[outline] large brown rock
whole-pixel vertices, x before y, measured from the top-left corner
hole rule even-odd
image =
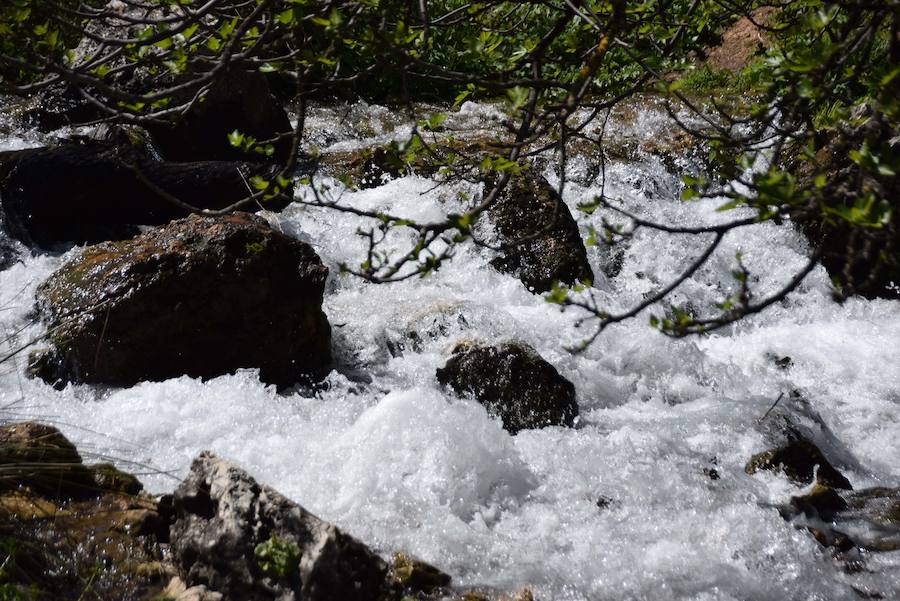
[[[436,375],[440,383],[451,388],[458,394],[472,396],[487,408],[488,412],[501,418],[505,429],[514,434],[523,429],[530,429],[553,425],[572,426],[578,414],[574,385],[559,374],[557,370],[527,345],[519,343],[507,343],[496,346],[458,346],[445,366],[437,370]]]
[[[274,230],[262,219],[244,212],[218,218],[191,216],[129,240],[91,246],[52,275],[37,291],[38,307],[47,324],[51,348],[33,359],[32,372],[49,382],[96,382],[125,386],[144,380],[160,380],[183,375],[206,378],[232,372],[240,368],[259,368],[262,380],[283,386],[323,375],[330,362],[330,327],[321,307],[327,270],[311,247]]]
[[[177,489],[174,497],[176,520],[170,531],[171,550],[188,586],[204,585],[222,594],[226,599],[320,601],[330,600],[368,601],[380,598],[387,589],[387,563],[362,543],[266,486],[259,484],[243,470],[206,452],[194,460],[188,477]]]
[[[256,164],[227,161],[214,161],[187,163],[169,163],[149,160],[145,154],[134,149],[104,143],[84,141],[55,147],[0,153],[0,204],[2,208],[4,227],[11,236],[27,244],[44,248],[66,243],[82,244],[127,238],[137,234],[137,225],[160,225],[190,213],[160,195],[153,185],[188,204],[203,209],[224,208],[250,195],[247,182],[253,175],[274,176],[274,169]],[[261,206],[278,211],[289,203],[285,198],[264,203],[247,205],[246,210],[255,211]],[[143,176],[137,176],[133,168],[137,168]]]
[[[536,293],[549,291],[555,282],[570,284],[593,281],[593,275],[577,225],[570,211],[554,188],[541,176],[532,169],[526,169],[512,176],[495,204],[486,212],[506,248],[503,255],[492,261],[492,265],[500,271],[516,276],[531,290]]]

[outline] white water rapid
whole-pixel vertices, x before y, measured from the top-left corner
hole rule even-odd
[[[80,385],[60,391],[24,376],[25,353],[0,366],[0,405],[10,417],[46,420],[58,425],[90,458],[112,457],[156,492],[172,490],[198,453],[208,449],[239,464],[256,477],[383,552],[405,550],[447,571],[459,585],[485,584],[509,590],[528,585],[541,600],[852,600],[869,591],[900,599],[900,551],[863,554],[864,571],[848,570],[806,532],[781,518],[776,507],[801,490],[780,474],[743,472],[749,457],[772,446],[755,425],[779,394],[797,390],[806,402],[782,400],[787,409],[818,415],[831,434],[820,446],[857,488],[900,485],[900,302],[852,298],[841,305],[831,299],[827,273],[818,267],[788,300],[723,332],[700,338],[670,340],[649,327],[647,314],[610,328],[581,355],[565,351],[589,332],[575,327],[578,312],[563,312],[490,266],[488,252],[469,246],[433,275],[383,287],[339,275],[338,263],[359,264],[365,244],[355,233],[361,219],[295,203],[270,221],[313,245],[331,270],[324,307],[333,328],[335,353],[342,367],[328,376],[328,389],[311,396],[278,394],[249,370],[204,382],[186,377],[117,389]],[[493,342],[512,339],[528,342],[575,385],[582,418],[575,429],[552,427],[510,435],[474,401],[457,398],[439,386],[434,375],[458,340]],[[710,262],[676,291],[676,300],[703,309],[724,297],[737,251],[770,292],[805,263],[806,240],[790,226],[767,223],[732,232]],[[589,249],[597,296],[614,309],[626,309],[679,273],[707,240],[642,231],[626,247],[620,273],[604,276],[605,250]],[[607,165],[607,192],[637,214],[685,226],[734,216],[715,212],[718,201],[681,202],[679,180],[650,155]],[[67,256],[29,256],[0,274],[0,331],[11,349],[42,333],[42,325],[28,325],[34,290]],[[455,186],[435,188],[432,180],[410,175],[371,189],[344,193],[343,202],[423,219],[462,209]],[[324,150],[343,150],[404,134],[387,109],[357,104],[345,120],[342,112],[319,108],[309,119],[314,142]],[[654,140],[666,126],[663,112],[649,105],[611,129],[610,139]],[[597,180],[584,159],[575,158],[564,198],[571,208],[596,193]],[[489,107],[466,104],[455,123],[483,127],[494,115]],[[409,331],[419,332],[422,346],[395,353]],[[0,150],[29,144],[28,135],[0,140]],[[575,213],[584,232],[601,218]],[[772,358],[790,357],[791,367],[782,370]]]

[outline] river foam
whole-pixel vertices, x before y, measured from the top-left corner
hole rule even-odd
[[[0,366],[0,404],[8,416],[49,419],[92,458],[112,457],[156,491],[171,490],[198,452],[209,449],[241,465],[258,478],[382,551],[405,550],[437,565],[461,584],[486,584],[508,589],[529,585],[540,599],[838,600],[859,598],[853,589],[900,595],[900,552],[866,556],[868,571],[849,574],[809,534],[782,520],[776,507],[799,489],[777,474],[744,474],[747,458],[768,446],[755,424],[781,392],[798,391],[837,441],[824,453],[841,457],[840,467],[856,487],[900,484],[900,302],[853,299],[839,305],[830,298],[827,274],[819,267],[787,301],[720,333],[701,338],[670,340],[648,327],[647,315],[611,327],[581,355],[564,350],[588,334],[573,311],[563,312],[489,266],[489,252],[467,246],[435,274],[388,286],[375,286],[338,273],[338,263],[359,263],[364,243],[355,233],[361,219],[295,203],[270,221],[313,245],[331,270],[325,302],[340,368],[328,377],[326,390],[279,395],[250,369],[204,382],[185,377],[120,389],[72,385],[61,391],[24,377],[24,356]],[[508,340],[527,341],[576,386],[582,416],[576,429],[552,427],[511,436],[475,402],[456,398],[438,386],[434,374],[458,340]],[[803,264],[807,244],[790,225],[761,224],[732,233],[708,265],[676,291],[676,299],[703,309],[729,290],[736,251],[770,291]],[[605,249],[591,249],[589,255],[598,281],[595,294],[617,309],[626,308],[679,272],[704,243],[697,238],[640,232],[624,251],[621,271],[604,277]],[[715,201],[679,202],[678,181],[652,156],[609,164],[606,190],[641,215],[681,225],[720,218]],[[343,203],[425,219],[459,209],[459,189],[434,188],[434,181],[411,175],[370,190],[343,192]],[[66,258],[30,257],[0,274],[0,331],[11,348],[41,334],[40,325],[28,325],[34,288]],[[573,208],[597,192],[598,181],[585,178],[566,187],[565,200]],[[632,134],[653,137],[660,115],[650,114]],[[492,110],[469,106],[459,119],[475,120]],[[600,224],[597,214],[579,217],[582,228]],[[772,358],[790,357],[790,369],[779,368]],[[320,124],[338,122],[323,109]],[[407,335],[411,330],[420,334],[414,349]],[[392,135],[374,124],[372,136]],[[321,145],[341,143],[337,133]]]

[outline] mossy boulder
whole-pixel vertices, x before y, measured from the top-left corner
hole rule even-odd
[[[514,434],[523,429],[531,429],[554,425],[572,426],[578,414],[574,385],[563,377],[553,366],[537,354],[530,346],[520,343],[506,343],[494,346],[458,345],[443,368],[439,368],[436,373],[437,381],[461,395],[472,396],[487,408],[488,412],[500,418],[506,430]]]
[[[51,383],[82,382],[127,386],[145,380],[157,381],[184,375],[207,378],[234,372],[240,368],[259,368],[262,380],[283,386],[324,376],[330,364],[330,327],[321,307],[327,269],[311,247],[271,228],[263,219],[243,212],[222,217],[192,216],[126,241],[106,243],[86,248],[43,283],[36,292],[38,309],[48,327],[50,348],[32,357],[31,373]]]
[[[555,282],[570,284],[593,281],[593,275],[578,227],[570,211],[557,192],[549,182],[533,169],[525,169],[512,176],[497,201],[488,209],[487,214],[504,246],[503,254],[490,262],[495,268],[518,278],[534,293],[549,291]]]
[[[746,473],[753,474],[760,470],[781,471],[791,479],[802,484],[811,484],[815,478],[817,482],[834,488],[852,490],[849,480],[832,465],[817,446],[808,440],[800,438],[789,441],[786,445],[757,454],[751,457],[745,468]]]

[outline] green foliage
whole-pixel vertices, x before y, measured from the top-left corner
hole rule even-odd
[[[254,556],[259,567],[265,574],[275,578],[286,578],[292,576],[299,568],[299,563],[301,556],[301,551],[296,544],[285,540],[273,534],[268,540],[257,545],[254,550]]]
[[[52,0],[9,0],[0,7],[0,78],[15,91],[27,92],[60,76],[90,94],[115,117],[131,121],[177,119],[190,112],[226,65],[261,71],[285,98],[304,104],[313,97],[349,96],[403,102],[417,126],[410,137],[369,158],[388,173],[414,168],[449,179],[497,182],[515,176],[540,144],[565,143],[583,132],[576,122],[580,113],[592,114],[596,124],[623,100],[648,91],[701,114],[706,125],[685,131],[707,149],[704,173],[684,182],[683,200],[725,196],[720,211],[749,206],[756,222],[798,217],[867,238],[868,247],[887,248],[897,231],[898,118],[900,114],[900,36],[896,5],[886,1],[789,0],[774,7],[762,1],[676,0],[590,0],[580,1],[431,0],[424,3],[401,0],[272,0],[268,2],[149,0],[151,16],[125,27],[113,18],[72,11],[52,19]],[[473,238],[471,227],[485,207],[446,215],[442,222],[424,224],[396,215],[354,210],[373,224],[359,231],[370,247],[355,273],[375,281],[390,281],[430,273],[453,255],[453,246]],[[416,101],[439,100],[457,107],[467,100],[489,98],[502,102],[506,137],[497,148],[469,152],[445,137],[446,148],[438,148],[447,115]],[[701,60],[731,24],[761,7],[773,9],[765,31],[767,48],[738,73],[714,70]],[[747,294],[721,301],[718,316],[705,321],[674,307],[656,321],[657,327],[674,334],[704,331],[758,309]],[[94,58],[76,57],[72,50],[87,26],[117,38]],[[273,178],[253,177],[248,183],[255,200],[272,198],[290,186],[289,168]],[[273,143],[235,130],[227,137],[233,146],[261,159],[275,155]],[[408,252],[388,256],[379,246],[391,228],[407,228],[412,234]],[[606,223],[590,230],[588,245],[611,243],[627,234],[620,225]],[[338,208],[325,185],[311,177],[300,182],[313,187],[320,205]],[[601,197],[578,207],[589,215],[607,207],[608,199]],[[204,6],[204,17],[186,17],[172,5]],[[565,306],[578,291],[558,289],[549,298]],[[610,316],[599,308],[587,306],[603,324]],[[757,168],[762,152],[772,157],[767,169]],[[740,192],[727,183],[742,178]]]

